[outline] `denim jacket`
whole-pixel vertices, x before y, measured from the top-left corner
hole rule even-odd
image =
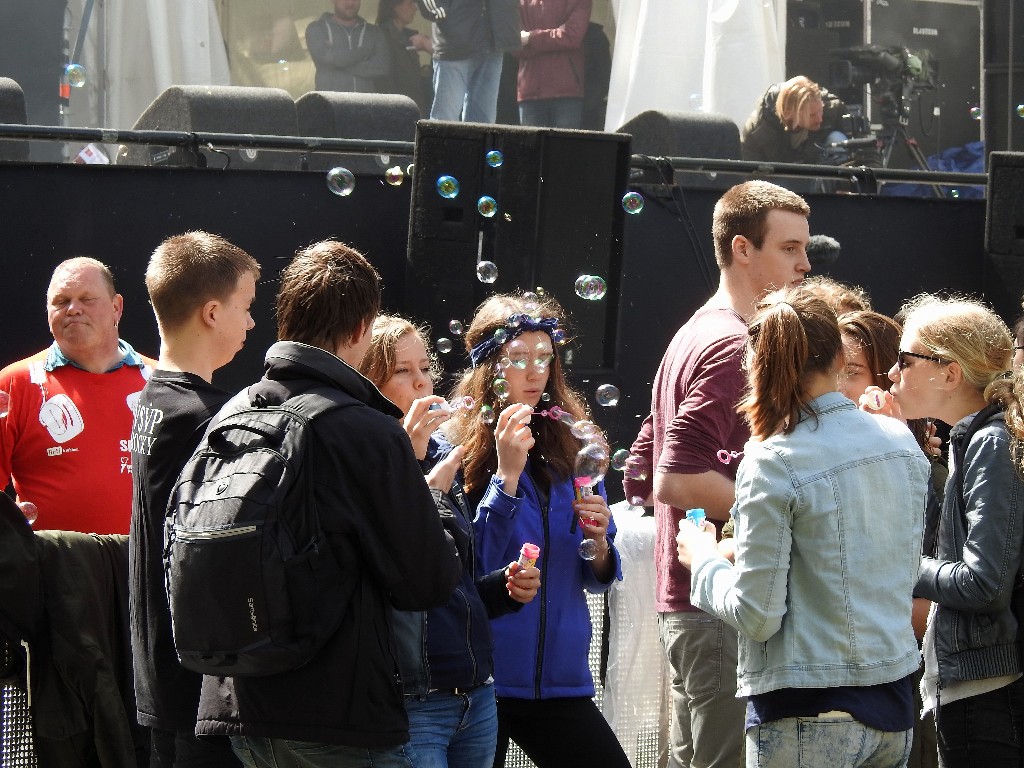
[[[937,602],[933,627],[940,684],[1002,676],[1023,672],[1018,643],[1018,623],[1011,603],[1022,598],[1022,590],[1014,590],[1021,567],[1024,538],[1024,486],[1010,454],[1009,439],[1002,413],[997,413],[974,434],[964,453],[963,492],[966,514],[962,511],[955,483],[955,467],[950,468],[934,556],[923,557],[915,595]],[[970,416],[955,424],[950,434],[951,445],[959,440],[970,424]]]
[[[736,565],[716,556],[692,563],[691,602],[739,629],[738,695],[754,695],[781,689],[876,685],[901,679],[917,669],[921,660],[911,624],[911,595],[918,571],[929,464],[909,430],[896,420],[864,413],[838,392],[830,392],[810,402],[810,411],[791,432],[747,443],[736,481]]]

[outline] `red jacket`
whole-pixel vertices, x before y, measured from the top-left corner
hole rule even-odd
[[[518,101],[570,97],[583,98],[584,57],[582,43],[591,15],[592,0],[519,0],[522,29],[530,32],[529,41],[516,55],[520,58],[517,94]]]

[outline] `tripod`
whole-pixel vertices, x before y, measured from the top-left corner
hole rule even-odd
[[[882,168],[889,168],[892,154],[897,142],[901,142],[906,149],[912,160],[923,171],[929,170],[928,161],[916,139],[910,135],[908,129],[910,108],[906,102],[915,89],[911,81],[904,81],[901,87],[892,89],[889,94],[892,99],[890,118],[895,117],[895,120],[883,121],[883,130],[880,137],[882,141]],[[931,187],[936,197],[945,197],[939,185],[932,184]]]

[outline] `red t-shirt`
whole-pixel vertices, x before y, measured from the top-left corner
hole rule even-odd
[[[698,474],[714,470],[734,480],[739,457],[730,455],[719,457],[720,450],[730,454],[741,452],[749,436],[748,427],[736,410],[743,395],[746,382],[741,365],[748,328],[742,318],[730,308],[704,305],[674,336],[661,362],[653,387],[651,413],[645,421],[631,451],[648,459],[653,470],[682,474]],[[689,603],[690,573],[678,562],[675,538],[683,511],[655,500],[656,536],[655,552],[656,574],[656,608],[659,612],[696,611]],[[646,496],[651,482],[649,477],[646,489],[637,483],[626,482],[627,494]]]
[[[151,368],[126,365],[104,374],[91,373],[67,364],[47,372],[44,367],[47,351],[9,365],[0,372],[0,390],[9,394],[8,413],[0,418],[0,476],[12,479],[19,501],[32,501],[38,508],[38,517],[33,527],[38,530],[50,529],[107,534],[128,534],[132,499],[130,438],[134,406]]]

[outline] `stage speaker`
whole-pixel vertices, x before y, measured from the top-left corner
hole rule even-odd
[[[617,129],[617,133],[626,133],[632,135],[632,151],[637,154],[655,156],[741,160],[740,136],[738,127],[731,119],[723,115],[713,113],[664,111],[648,110],[637,115]]]
[[[991,254],[1024,256],[1024,152],[992,152],[989,157],[989,176],[987,194],[987,210],[985,248]]]
[[[402,305],[414,318],[431,323],[435,337],[446,336],[450,320],[469,321],[477,305],[490,293],[543,288],[563,305],[579,338],[563,350],[563,361],[580,369],[613,368],[625,212],[621,201],[627,189],[631,138],[625,134],[422,120],[417,124],[405,299]],[[575,295],[576,279],[585,273],[605,279],[608,291],[602,300],[586,300]],[[469,362],[461,346],[440,359],[449,372],[464,368]],[[496,276],[479,271],[484,261],[495,265]]]
[[[287,90],[273,88],[230,86],[171,86],[156,98],[133,125],[135,130],[148,130],[295,136],[298,132],[295,104]],[[181,148],[146,145],[128,145],[127,152],[118,161],[122,164],[147,165],[191,165],[248,170],[297,170],[300,166],[301,153],[244,148],[213,151],[201,146],[199,156]]]
[[[25,98],[22,88],[15,80],[5,77],[0,77],[0,123],[25,125],[27,117]],[[0,142],[0,161],[27,161],[29,157],[29,142],[24,140],[8,140]]]
[[[420,113],[417,104],[408,96],[396,94],[356,93],[325,91],[313,91],[305,94],[295,101],[300,134],[304,136],[413,142]],[[307,159],[310,169],[324,170],[341,165],[356,173],[379,173],[397,163],[405,168],[411,157],[370,156],[354,154],[311,153]]]
[[[1000,2],[988,2],[984,4],[984,35],[983,44],[984,80],[982,113],[985,146],[988,151],[1024,151],[1024,120],[1018,112],[1018,105],[1024,104],[1024,0],[1004,0]]]

